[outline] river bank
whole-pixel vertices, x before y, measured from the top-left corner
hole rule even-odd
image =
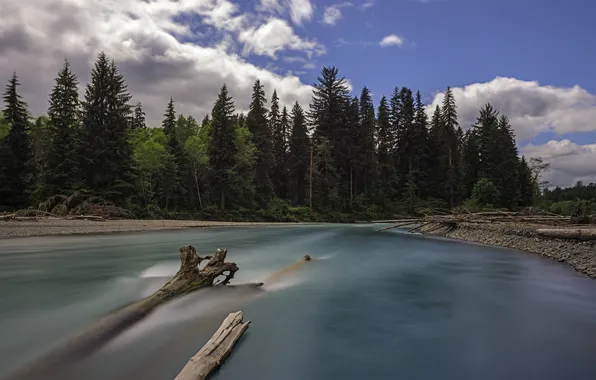
[[[432,224],[422,227],[421,232],[426,234],[446,237],[466,241],[521,250],[532,253],[539,254],[544,257],[568,264],[576,270],[591,277],[596,279],[596,241],[581,241],[565,239],[560,239],[541,236],[535,231],[540,228],[550,227],[542,224],[508,222],[492,223],[475,223],[460,222],[450,228]]]
[[[36,236],[55,235],[88,234],[158,230],[190,228],[227,227],[238,227],[268,225],[276,225],[299,224],[295,223],[253,222],[230,222],[208,221],[180,220],[105,220],[98,221],[92,220],[75,220],[42,218],[41,219],[21,220],[12,220],[0,221],[0,239],[4,238]]]

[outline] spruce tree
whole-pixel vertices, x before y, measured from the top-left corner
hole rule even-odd
[[[309,158],[310,147],[305,115],[301,106],[296,102],[293,107],[291,117],[292,121],[291,136],[289,143],[289,187],[288,187],[290,199],[294,205],[302,206],[306,204],[307,184],[307,177],[309,165]]]
[[[520,203],[521,206],[526,207],[532,206],[534,201],[534,185],[532,177],[532,173],[528,163],[523,155],[519,161],[518,176],[519,187]]]
[[[236,142],[236,135],[234,121],[234,104],[225,84],[222,87],[211,113],[212,117],[210,131],[208,151],[211,170],[211,176],[210,187],[212,191],[212,198],[222,211],[226,209],[226,199],[233,197],[234,188],[231,188],[232,173],[231,172],[235,164],[237,151]]]
[[[48,113],[50,134],[50,147],[46,158],[47,166],[45,173],[45,188],[44,193],[45,197],[59,194],[70,194],[80,186],[79,162],[77,158],[77,147],[80,130],[80,104],[78,90],[78,81],[75,75],[71,70],[69,62],[67,61],[59,72],[50,96]]]
[[[265,94],[263,86],[259,80],[256,80],[253,87],[253,91],[252,100],[249,106],[249,111],[246,120],[246,126],[252,135],[252,141],[256,149],[255,176],[254,178],[256,191],[257,203],[261,208],[265,207],[274,195],[274,190],[271,178],[273,169],[278,164],[275,160],[274,152],[274,148],[277,148],[277,139],[278,137],[283,145],[283,136],[277,136],[281,129],[272,131],[276,140],[273,144],[271,130],[268,125]]]
[[[428,171],[430,167],[429,158],[430,160],[430,149],[428,127],[428,118],[426,114],[425,107],[422,102],[420,92],[418,91],[415,98],[415,113],[413,127],[413,133],[411,134],[412,154],[412,164],[417,172],[415,180],[419,188],[418,197],[425,199],[429,194],[428,189],[430,185]]]
[[[27,133],[28,125],[28,117],[27,105],[17,91],[20,84],[17,76],[14,72],[12,77],[7,85],[3,98],[4,103],[3,116],[10,129],[8,133],[0,143],[0,206],[10,209],[16,209],[28,206],[28,200],[30,180],[28,176],[28,168],[27,164],[31,156],[29,140]]]
[[[501,115],[498,124],[499,140],[494,142],[499,148],[500,153],[498,169],[499,180],[498,184],[500,195],[500,207],[515,208],[520,201],[520,186],[518,177],[519,173],[519,162],[518,153],[515,141],[515,137],[507,116]]]
[[[441,111],[443,132],[440,138],[443,145],[444,143],[443,156],[439,158],[444,161],[443,165],[447,167],[446,178],[443,187],[446,191],[446,195],[450,208],[454,207],[461,197],[461,183],[459,163],[460,163],[460,154],[457,133],[457,129],[459,126],[457,119],[457,110],[452,90],[449,86],[445,93]]]
[[[86,89],[85,96],[82,106],[82,127],[79,154],[82,170],[87,188],[96,194],[119,204],[124,204],[132,193],[134,178],[132,155],[132,150],[129,139],[131,109],[129,102],[131,98],[124,80],[113,61],[109,61],[105,53],[100,53],[91,74],[91,80]]]

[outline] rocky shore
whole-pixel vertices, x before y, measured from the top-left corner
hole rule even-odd
[[[469,223],[463,222],[449,228],[434,224],[427,225],[422,228],[421,232],[429,234],[473,242],[516,249],[538,254],[551,259],[566,263],[578,271],[596,279],[596,241],[582,241],[552,238],[541,236],[536,232],[537,229],[548,227],[543,225],[526,223]]]
[[[257,226],[260,225],[286,225],[287,223],[234,222],[199,221],[183,220],[104,220],[100,221],[88,220],[76,220],[41,218],[43,219],[23,220],[8,220],[0,221],[0,238],[54,235],[87,234],[140,231],[153,230],[161,230],[187,228],[228,227]]]

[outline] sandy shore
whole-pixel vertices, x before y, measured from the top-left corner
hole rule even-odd
[[[87,234],[140,231],[149,230],[161,230],[187,228],[224,227],[234,227],[268,225],[286,225],[291,223],[232,222],[199,221],[177,220],[112,220],[100,221],[78,220],[50,219],[41,219],[37,220],[18,220],[0,221],[0,238],[52,235]]]
[[[457,227],[451,231],[444,229],[432,231],[433,226],[428,226],[429,234],[447,237],[461,240],[516,249],[538,254],[544,257],[568,264],[578,271],[596,279],[596,241],[581,241],[551,238],[540,236],[535,232],[537,228],[548,228],[549,226],[525,223],[457,223]]]

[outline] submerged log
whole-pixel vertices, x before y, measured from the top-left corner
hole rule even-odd
[[[243,322],[243,313],[239,311],[230,314],[211,338],[187,363],[180,373],[176,376],[175,380],[201,380],[205,379],[224,362],[231,352],[237,342],[249,327],[250,321]]]
[[[586,241],[592,240],[596,240],[596,229],[537,229],[536,231],[539,235],[547,237],[563,239],[579,240]]]
[[[173,299],[203,288],[215,285],[222,286],[227,285],[239,269],[234,262],[225,262],[227,249],[218,249],[213,256],[200,257],[192,246],[188,245],[180,248],[181,267],[173,278],[153,294],[118,310],[93,324],[81,333],[73,337],[40,358],[12,375],[9,379],[29,379],[33,377],[47,377],[48,371],[59,369],[70,362],[82,359],[95,351],[122,332],[147,316],[159,306]],[[201,270],[199,266],[204,260],[209,260]],[[222,280],[216,283],[217,278],[224,276]],[[263,283],[258,283],[251,286],[259,287]]]

